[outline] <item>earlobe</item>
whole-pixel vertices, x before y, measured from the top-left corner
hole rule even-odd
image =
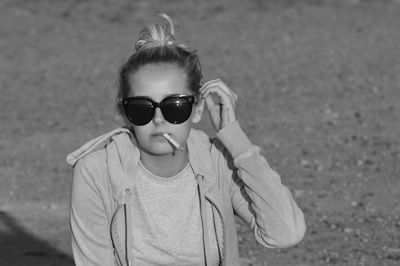
[[[194,123],[198,123],[201,119],[204,108],[204,101],[202,98],[200,101],[195,104],[193,108],[193,112],[191,120]]]

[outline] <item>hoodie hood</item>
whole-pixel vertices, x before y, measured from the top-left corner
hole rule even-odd
[[[135,184],[129,176],[136,176],[138,163],[140,159],[140,153],[136,143],[136,139],[128,128],[123,127],[119,127],[100,136],[88,142],[67,156],[66,160],[69,165],[74,167],[78,161],[88,155],[97,151],[105,149],[106,153],[106,161],[108,172],[114,191],[119,202],[123,201],[123,193],[129,184]],[[216,176],[213,167],[214,163],[209,157],[204,155],[210,152],[211,144],[209,137],[204,132],[192,128],[187,141],[187,145],[189,153],[189,160],[195,173],[204,176],[207,187],[212,187],[216,181]],[[210,145],[203,145],[208,142]]]
[[[105,147],[112,141],[112,137],[119,134],[124,133],[131,135],[131,133],[128,128],[121,127],[116,129],[115,129],[104,134],[88,142],[73,152],[69,154],[66,158],[67,163],[71,166],[74,167],[77,161],[82,158],[91,153],[101,149]]]

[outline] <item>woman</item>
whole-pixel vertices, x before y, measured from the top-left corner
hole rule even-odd
[[[135,47],[136,51],[121,68],[119,76],[119,91],[117,99],[117,106],[125,122],[125,126],[107,133],[89,142],[68,156],[67,160],[74,168],[70,213],[73,253],[77,265],[239,265],[238,246],[234,215],[243,219],[253,231],[257,241],[268,248],[287,247],[300,243],[305,233],[304,217],[287,188],[281,184],[279,175],[270,168],[266,160],[260,154],[259,149],[250,142],[236,118],[236,107],[237,95],[219,79],[203,83],[198,56],[175,39],[173,24],[168,16],[163,15],[169,24],[151,24],[142,30]],[[217,133],[216,138],[211,139],[203,132],[192,128],[193,124],[200,121],[205,106]]]

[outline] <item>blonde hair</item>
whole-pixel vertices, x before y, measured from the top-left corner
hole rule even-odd
[[[139,37],[135,44],[135,49],[138,53],[141,50],[150,48],[170,46],[176,46],[185,49],[188,47],[185,44],[176,42],[174,25],[170,17],[166,13],[162,13],[157,15],[166,20],[168,24],[147,24],[145,28],[140,31]]]

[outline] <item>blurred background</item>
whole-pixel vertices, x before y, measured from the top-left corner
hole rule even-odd
[[[68,217],[68,209],[72,170],[66,163],[65,156],[87,141],[123,124],[114,107],[118,69],[131,53],[138,33],[145,23],[157,20],[156,13],[165,12],[171,16],[177,26],[177,37],[199,52],[205,80],[221,77],[239,96],[238,109],[240,123],[254,144],[259,146],[272,167],[281,174],[283,183],[288,186],[305,214],[308,228],[304,241],[294,248],[267,250],[256,243],[251,231],[238,220],[240,254],[247,265],[400,265],[400,157],[399,153],[400,121],[400,0],[247,0],[187,1],[71,0],[0,0],[0,265],[72,265]],[[206,114],[199,127],[214,135]]]

